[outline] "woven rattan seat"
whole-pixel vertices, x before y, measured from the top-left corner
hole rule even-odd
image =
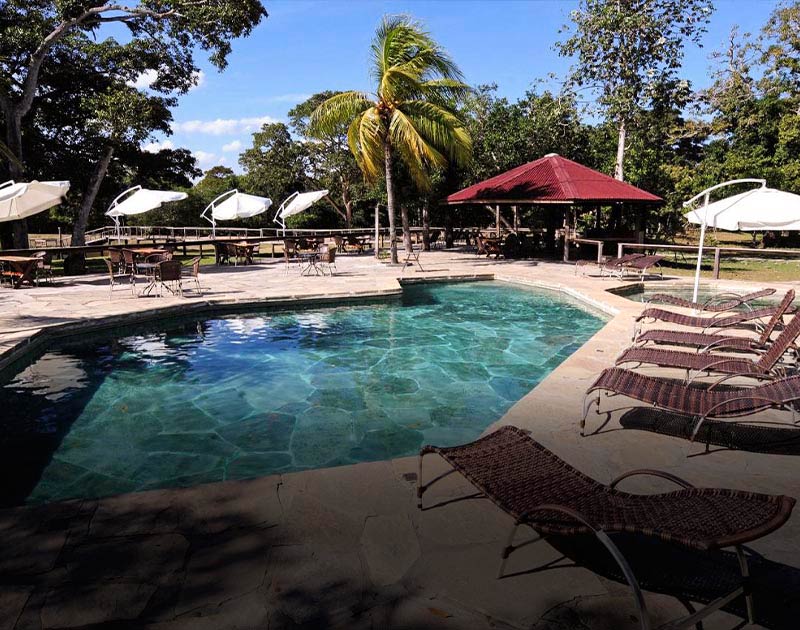
[[[505,559],[517,548],[513,544],[518,526],[529,526],[543,538],[562,541],[574,538],[579,541],[589,535],[603,546],[631,587],[641,615],[641,628],[651,627],[637,577],[610,535],[631,536],[704,553],[735,546],[743,577],[748,575],[747,562],[740,545],[761,538],[782,526],[788,519],[796,501],[791,497],[717,488],[696,488],[672,475],[649,470],[632,471],[605,485],[578,471],[516,427],[506,426],[471,443],[452,447],[424,446],[420,453],[418,496],[421,509],[423,494],[446,473],[423,485],[422,464],[424,455],[436,453],[516,521],[503,552],[502,576]],[[638,474],[660,476],[680,486],[676,491],[647,495],[622,492],[615,487],[623,479]],[[741,583],[728,586],[728,593],[715,599],[702,611],[670,625],[674,628],[690,627],[699,620],[747,593]],[[753,603],[748,594],[747,602],[748,618],[753,619]]]

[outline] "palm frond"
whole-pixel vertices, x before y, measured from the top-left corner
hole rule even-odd
[[[423,101],[409,101],[402,104],[403,110],[418,131],[427,141],[441,152],[447,154],[449,159],[459,165],[467,164],[472,158],[472,143],[471,138],[462,121],[451,111],[435,103]]]
[[[377,109],[373,107],[360,114],[357,138],[358,150],[356,157],[367,180],[376,181],[383,174],[384,154],[384,139],[386,131]]]
[[[470,95],[474,91],[472,87],[458,80],[442,78],[425,81],[421,83],[421,87],[424,92],[429,94],[433,93],[440,97],[456,101],[460,101]]]
[[[444,168],[447,164],[447,159],[417,128],[411,118],[398,108],[393,113],[390,123],[389,130],[392,146],[401,154],[415,181],[420,188],[427,190],[430,185],[428,169],[432,167]]]
[[[334,135],[338,128],[348,124],[360,114],[374,105],[374,104],[364,92],[350,91],[333,96],[322,103],[311,114],[309,124],[309,134],[316,137]]]

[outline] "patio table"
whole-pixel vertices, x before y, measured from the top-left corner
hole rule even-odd
[[[140,295],[149,295],[152,290],[156,285],[155,276],[155,270],[158,263],[137,263],[137,270],[148,278],[148,284],[141,290]]]
[[[12,277],[16,277],[13,286],[14,290],[20,288],[23,282],[27,282],[31,285],[35,285],[34,276],[35,272],[40,259],[35,257],[11,256],[0,256],[0,262],[8,263],[12,269]]]
[[[236,248],[237,254],[236,253],[237,258],[243,258],[246,264],[254,264],[253,256],[255,248],[257,244],[242,241],[231,244]]]
[[[320,275],[320,269],[318,265],[319,253],[316,251],[298,251],[297,254],[301,261],[301,268],[300,275],[306,275],[310,276],[313,269],[315,275]]]

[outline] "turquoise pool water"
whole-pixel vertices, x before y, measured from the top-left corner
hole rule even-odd
[[[0,498],[4,504],[47,502],[72,497],[93,497],[131,491],[180,486],[412,455],[425,443],[454,444],[473,439],[602,326],[602,319],[560,295],[493,282],[416,285],[405,288],[402,300],[378,304],[216,317],[200,321],[162,322],[150,328],[109,333],[53,349],[5,382],[0,389],[0,407],[5,411],[0,438],[0,470],[5,483]]]

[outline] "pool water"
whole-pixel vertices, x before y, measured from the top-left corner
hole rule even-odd
[[[602,326],[603,319],[561,295],[492,282],[415,285],[404,288],[403,299],[377,304],[216,317],[204,320],[162,322],[145,329],[114,332],[60,346],[43,355],[0,386],[0,407],[4,410],[0,441],[0,472],[4,480],[0,500],[4,505],[45,502],[73,497],[87,498],[147,489],[173,487],[413,455],[426,443],[450,445],[474,439]]]

